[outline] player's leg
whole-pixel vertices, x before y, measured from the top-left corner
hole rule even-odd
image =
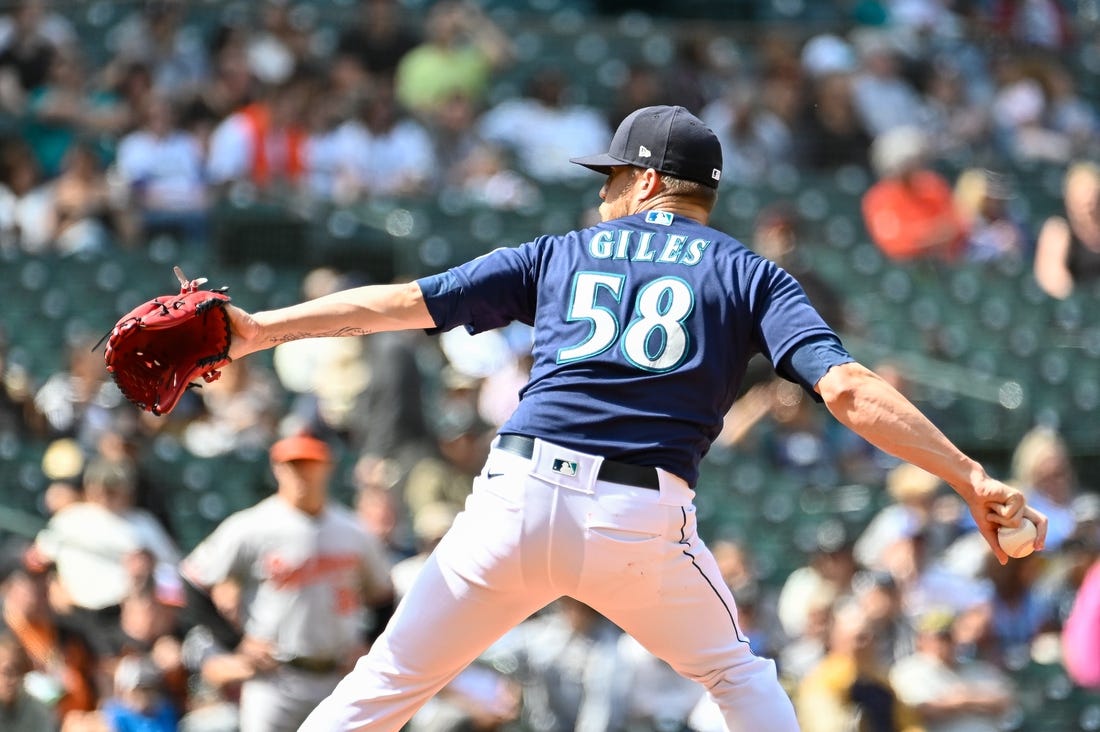
[[[241,732],[294,732],[315,706],[332,691],[339,679],[337,674],[316,674],[285,667],[245,682],[242,686],[239,706]]]
[[[683,675],[704,684],[719,706],[731,732],[795,732],[799,729],[790,699],[779,682],[773,661],[755,656],[737,625],[735,603],[712,556],[696,534],[693,507],[686,505],[674,508],[680,514],[669,541],[616,541],[601,531],[598,548],[589,542],[588,550],[599,550],[601,558],[586,559],[585,565],[613,575],[619,563],[618,579],[632,576],[631,567],[643,565],[646,573],[632,577],[633,590],[621,586],[613,593],[604,592],[597,577],[584,577],[578,598],[601,612]]]
[[[524,476],[511,471],[491,480],[479,478],[463,512],[427,562],[388,625],[369,652],[312,713],[301,729],[307,732],[335,732],[366,729],[376,732],[400,729],[421,706],[505,632],[557,597],[550,586],[524,572],[522,542],[533,538],[524,526],[537,533],[548,521],[550,493],[534,491],[533,500],[523,502]]]

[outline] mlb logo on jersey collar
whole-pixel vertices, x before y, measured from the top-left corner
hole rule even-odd
[[[646,223],[657,224],[667,226],[672,225],[674,217],[671,213],[663,211],[655,211],[648,211],[645,218]]]

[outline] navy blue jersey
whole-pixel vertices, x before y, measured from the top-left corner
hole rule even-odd
[[[534,326],[534,363],[517,409],[500,431],[537,437],[614,460],[667,469],[694,485],[698,475],[698,464],[721,429],[723,418],[737,396],[749,357],[760,351],[787,377],[809,387],[833,364],[851,360],[791,275],[726,234],[686,218],[653,210],[599,224],[578,232],[540,238],[514,248],[499,249],[441,274],[419,280],[429,312],[440,331],[463,325],[473,334],[517,320]],[[824,339],[835,346],[811,349],[810,367],[791,362],[792,349],[806,342],[820,344]]]

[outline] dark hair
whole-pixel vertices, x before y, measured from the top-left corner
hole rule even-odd
[[[7,630],[0,631],[0,656],[6,652],[12,656],[20,673],[25,674],[32,670],[31,661],[25,650],[13,633]]]

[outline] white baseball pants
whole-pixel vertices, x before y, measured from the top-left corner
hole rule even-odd
[[[712,556],[697,535],[692,491],[681,479],[660,470],[660,491],[596,480],[601,459],[538,440],[530,459],[494,447],[463,511],[431,557],[377,642],[302,725],[301,732],[330,732],[360,730],[397,732],[416,710],[509,629],[562,595],[572,596],[599,611],[682,674],[703,684],[715,698],[732,732],[798,732],[792,704],[778,682],[773,661],[754,656],[736,624],[736,607]]]
[[[294,732],[317,704],[329,695],[340,679],[340,673],[317,674],[281,665],[273,671],[246,681],[242,686],[239,707],[240,713],[239,732]]]

